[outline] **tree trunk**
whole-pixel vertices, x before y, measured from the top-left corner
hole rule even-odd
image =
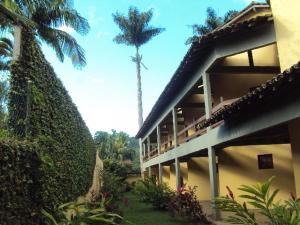
[[[139,54],[139,49],[140,48],[136,47],[136,61],[137,79],[137,98],[138,116],[138,122],[139,128],[141,128],[143,123],[143,114],[142,97],[141,78],[141,66],[140,68],[141,62],[141,58]]]

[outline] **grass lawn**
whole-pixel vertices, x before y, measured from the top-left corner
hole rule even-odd
[[[155,210],[149,205],[139,202],[137,198],[132,192],[129,192],[124,195],[128,198],[128,207],[126,207],[122,203],[120,207],[123,212],[125,220],[129,221],[132,223],[128,223],[124,222],[123,225],[131,224],[134,225],[192,225],[189,223],[184,221],[177,218],[175,218],[171,217],[167,211],[161,211]]]

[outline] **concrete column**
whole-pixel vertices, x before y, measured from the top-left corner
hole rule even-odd
[[[143,155],[145,158],[146,154],[146,148],[145,143],[142,144],[143,148]]]
[[[140,156],[140,161],[141,175],[144,180],[143,173],[143,147],[142,140],[143,139],[139,138],[139,142]]]
[[[159,169],[158,174],[159,178],[158,182],[159,180],[159,184],[162,184],[163,182],[163,167],[161,163],[159,163]]]
[[[174,137],[174,145],[176,149],[178,145],[178,137],[177,132],[178,134],[177,121],[178,121],[177,118],[177,112],[175,108],[172,109],[173,121],[173,129],[174,135],[173,133]]]
[[[204,95],[205,107],[206,119],[209,119],[211,117],[212,111],[212,100],[211,89],[210,78],[209,73],[205,73],[203,76],[203,81]]]
[[[149,178],[151,178],[151,174],[152,176],[151,171],[151,166],[148,167],[148,172]]]
[[[157,126],[157,143],[158,153],[160,156],[161,152],[161,142],[160,135],[161,137],[160,130],[160,126]]]
[[[293,166],[294,172],[295,187],[296,193],[296,197],[299,198],[300,196],[300,119],[296,119],[289,122],[289,133],[291,145],[292,155]]]
[[[22,36],[21,31],[22,33],[22,28],[19,26],[14,26],[14,38],[13,55],[13,60],[18,60],[19,57],[21,53],[21,40]]]
[[[178,158],[175,158],[175,164],[176,180],[176,189],[179,190],[177,189],[181,188],[180,177],[181,177],[180,170],[180,162]]]
[[[215,204],[213,200],[219,195],[219,190],[217,178],[216,165],[216,156],[214,147],[208,147],[208,154],[209,168],[210,186],[211,191],[212,209],[213,216],[216,220],[217,219],[221,216],[218,214],[220,214],[219,210],[215,209]]]
[[[150,158],[150,149],[151,151],[150,146],[150,137],[147,137],[147,144],[148,156],[149,160]]]

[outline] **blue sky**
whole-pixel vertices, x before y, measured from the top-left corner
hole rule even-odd
[[[153,105],[183,58],[188,48],[184,43],[187,37],[193,34],[188,25],[204,22],[206,16],[205,9],[211,5],[222,17],[228,9],[240,10],[251,2],[247,0],[156,0],[152,1],[144,0],[75,0],[75,8],[85,17],[89,20],[91,29],[88,35],[81,37],[68,28],[63,28],[75,36],[86,52],[87,66],[81,70],[76,70],[67,58],[64,63],[60,63],[51,49],[44,45],[44,53],[65,85],[92,134],[99,130],[106,131],[113,129],[125,131],[131,135],[135,135],[138,129],[137,122],[136,97],[136,76],[135,67],[130,58],[134,53],[134,49],[128,46],[115,44],[112,39],[119,31],[112,19],[112,13],[119,12],[125,14],[130,6],[136,6],[142,11],[152,8],[154,12],[154,17],[152,21],[152,25],[166,28],[166,31],[141,48],[144,63],[150,70],[142,70],[142,82],[144,113],[144,118],[148,115]]]

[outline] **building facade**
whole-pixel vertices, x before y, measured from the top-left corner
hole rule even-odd
[[[165,88],[136,136],[141,140],[141,163],[145,176],[157,176],[158,181],[167,183],[173,189],[179,188],[184,184],[198,187],[197,194],[200,201],[208,201],[218,196],[227,195],[226,185],[239,195],[238,187],[243,184],[249,185],[264,181],[275,175],[273,187],[281,189],[278,199],[286,199],[293,193],[300,198],[300,36],[299,16],[300,2],[295,0],[285,0],[284,4],[279,0],[271,0],[271,6],[259,3],[252,3],[238,15],[223,26],[200,38],[197,42],[193,43],[170,81]]]

